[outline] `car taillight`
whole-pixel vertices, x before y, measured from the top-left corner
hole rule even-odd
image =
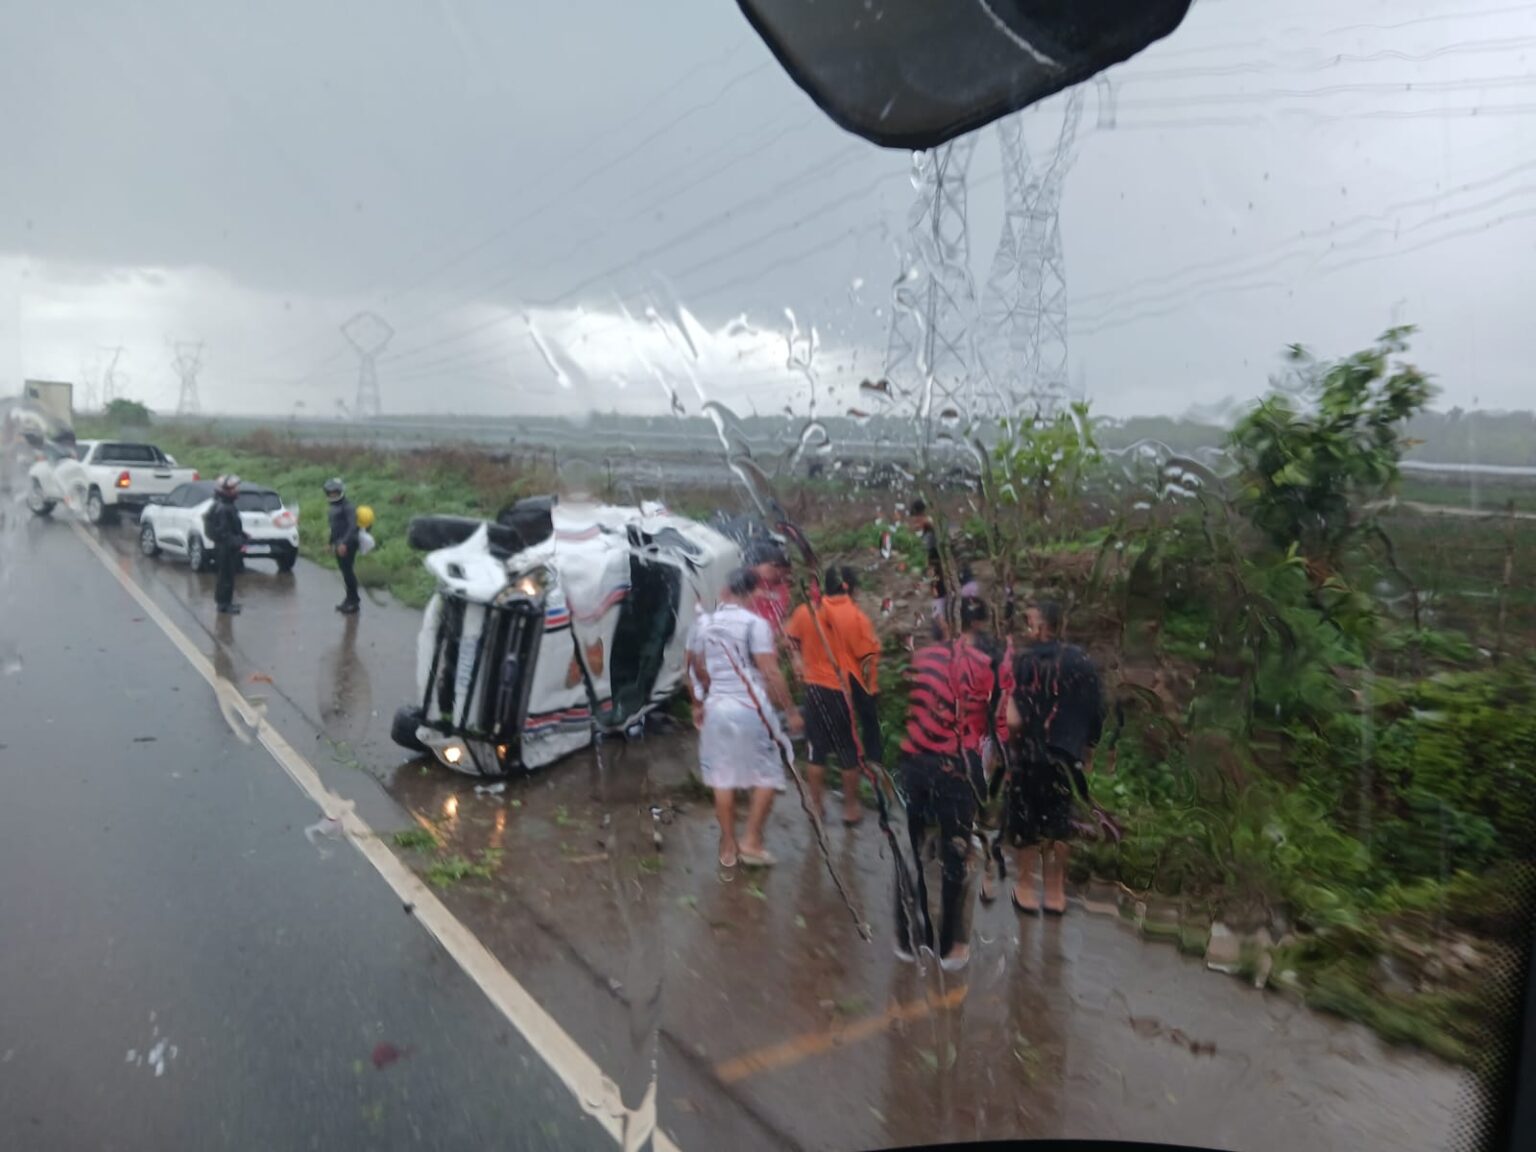
[[[116,487],[120,489],[125,489],[131,487],[131,475],[129,471],[123,470],[116,479]]]
[[[200,474],[198,471],[194,470],[192,478],[192,482],[196,482],[200,480]]]
[[[272,522],[275,527],[285,529],[293,526],[296,519],[295,514],[285,509],[274,516]]]

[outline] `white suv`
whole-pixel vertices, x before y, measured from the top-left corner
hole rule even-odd
[[[183,484],[145,507],[140,522],[140,550],[147,556],[155,556],[162,551],[186,557],[195,570],[206,570],[213,565],[213,548],[206,538],[203,521],[214,500],[215,482],[205,480]],[[243,550],[244,559],[265,558],[274,560],[280,573],[292,571],[299,549],[298,511],[286,508],[275,491],[243,483],[235,502],[248,540]]]

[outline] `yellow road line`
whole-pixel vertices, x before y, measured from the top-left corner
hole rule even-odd
[[[883,1032],[895,1023],[922,1019],[934,1012],[957,1006],[965,1000],[969,987],[961,983],[940,997],[893,1006],[883,1013],[862,1019],[844,1027],[799,1036],[782,1043],[761,1048],[717,1065],[714,1072],[724,1083],[734,1083],[758,1073],[792,1065],[835,1048],[847,1046]]]
[[[614,1083],[461,921],[457,919],[354,810],[354,803],[327,789],[313,766],[276,731],[231,682],[221,678],[210,661],[102,545],[76,522],[72,526],[81,540],[222,699],[230,704],[255,733],[259,742],[325,815],[339,822],[350,840],[403,901],[413,905],[413,917],[434,937],[574,1095],[579,1105],[605,1128],[621,1147],[639,1147],[646,1128],[654,1129],[654,1145],[658,1152],[679,1152],[675,1143],[655,1126],[656,1086],[654,1080],[634,1118],[626,1141],[623,1119],[625,1112]]]

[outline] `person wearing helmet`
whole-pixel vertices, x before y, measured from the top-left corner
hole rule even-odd
[[[205,532],[214,549],[216,572],[215,599],[218,612],[225,614],[239,614],[241,607],[233,602],[235,578],[246,536],[235,501],[239,493],[240,478],[232,473],[217,478],[213,504],[205,518]]]
[[[349,615],[359,612],[360,606],[355,566],[359,542],[359,527],[355,510],[346,498],[344,485],[338,477],[325,482],[324,488],[329,504],[330,545],[336,557],[345,585],[345,598],[337,607],[337,611]]]

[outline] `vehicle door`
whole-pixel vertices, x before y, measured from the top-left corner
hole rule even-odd
[[[178,553],[184,553],[187,545],[187,532],[190,521],[190,506],[195,499],[195,487],[190,484],[183,484],[174,489],[166,498],[164,503],[153,507],[151,515],[157,540],[162,549]]]
[[[42,481],[44,489],[50,498],[65,500],[75,507],[82,507],[90,484],[86,468],[99,449],[99,445],[79,446],[79,458],[69,452],[65,447],[54,442],[50,442],[45,452],[48,466],[40,471],[46,474]],[[51,486],[47,477],[51,477]]]

